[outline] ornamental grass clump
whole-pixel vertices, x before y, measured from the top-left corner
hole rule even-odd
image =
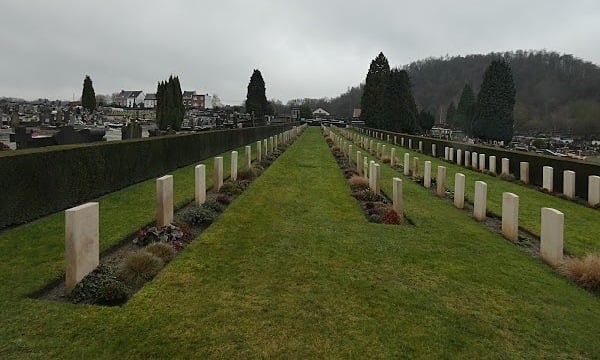
[[[366,178],[359,176],[354,175],[356,176],[352,176],[349,180],[351,189],[354,191],[355,190],[361,190],[368,189],[369,187],[369,180]]]
[[[164,263],[168,263],[175,257],[176,253],[172,246],[164,243],[153,243],[145,247],[145,251],[150,253],[156,256],[161,259]]]
[[[569,277],[585,288],[596,292],[600,292],[600,254],[589,254],[582,258],[571,258],[565,261],[565,262],[562,266],[562,271]]]
[[[121,267],[119,273],[119,278],[128,283],[138,286],[142,285],[158,274],[164,265],[163,260],[155,255],[144,250],[140,250],[129,255]]]

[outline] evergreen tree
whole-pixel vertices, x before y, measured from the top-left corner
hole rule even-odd
[[[361,120],[365,122],[366,126],[377,128],[382,126],[384,115],[383,104],[384,106],[384,96],[386,92],[387,82],[390,76],[390,69],[388,61],[381,51],[378,56],[372,61],[366,79],[363,94],[361,98]]]
[[[247,98],[245,103],[246,111],[247,113],[252,114],[256,117],[261,117],[265,115],[272,115],[272,108],[270,107],[266,97],[265,83],[261,73],[258,69],[255,69],[250,79],[247,89]]]
[[[435,116],[431,113],[430,112],[423,109],[419,114],[418,117],[418,122],[421,129],[424,133],[426,133],[431,130],[434,124],[435,120]],[[453,103],[450,104],[453,105]]]
[[[466,134],[470,135],[472,134],[471,125],[474,113],[475,107],[475,96],[473,91],[471,87],[466,83],[463,89],[461,95],[458,105],[452,121],[453,128],[457,128],[463,130]]]
[[[454,116],[456,112],[456,108],[453,101],[451,101],[451,102],[447,108],[446,113],[446,117],[445,122],[446,126],[448,126],[452,128],[456,126],[454,123]]]
[[[378,128],[391,131],[412,133],[418,131],[418,126],[416,122],[417,111],[416,104],[411,91],[409,78],[407,72],[403,70],[393,69],[390,72],[384,94],[384,100],[382,106],[382,115]]]
[[[306,119],[312,118],[312,111],[309,105],[307,104],[302,104],[300,107],[300,117]]]
[[[168,81],[158,82],[156,97],[157,97],[156,116],[157,125],[160,130],[172,129],[177,131],[180,130],[184,115],[184,109],[181,89],[178,77],[169,76]]]
[[[96,97],[95,92],[93,88],[92,81],[88,74],[86,75],[83,83],[83,88],[81,102],[82,100],[82,107],[91,113],[95,110],[97,105],[96,102]]]
[[[490,64],[485,73],[477,101],[476,110],[476,114],[473,119],[472,128],[473,135],[484,140],[499,140],[507,143],[511,141],[513,136],[513,127],[514,121],[513,114],[516,92],[511,69],[509,65],[502,60],[495,60]]]

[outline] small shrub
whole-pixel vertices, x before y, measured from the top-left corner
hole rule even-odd
[[[140,246],[145,246],[151,243],[157,242],[161,242],[166,243],[175,240],[187,240],[183,238],[187,235],[182,231],[180,227],[174,224],[170,224],[160,228],[153,226],[143,229],[138,232],[138,236],[133,240],[133,243]],[[192,239],[187,239],[188,241]]]
[[[359,176],[354,175],[356,176],[352,176],[349,180],[352,191],[353,190],[369,189],[369,180],[366,178]]]
[[[241,183],[240,181],[226,181],[219,190],[219,193],[224,194],[238,195],[242,193],[245,188]],[[243,180],[244,183],[248,180]]]
[[[596,292],[600,291],[600,254],[589,254],[582,259],[580,258],[571,258],[565,261],[562,267],[562,271],[569,277],[585,288]]]
[[[251,168],[246,168],[238,171],[238,179],[241,180],[252,180],[256,178],[257,177],[257,173],[254,167],[249,167]]]
[[[229,205],[234,199],[234,197],[230,194],[226,193],[222,193],[217,196],[216,201],[224,205]]]
[[[376,194],[372,191],[369,189],[361,189],[363,190],[359,190],[352,192],[352,196],[361,201],[373,201],[371,202],[377,201],[381,201],[382,197]]]
[[[205,207],[211,209],[218,213],[224,211],[225,207],[224,205],[220,203],[215,199],[213,200],[208,200],[203,204],[200,206]]]
[[[381,223],[381,217],[379,215],[375,214],[371,214],[369,217],[369,221],[375,223]]]
[[[146,251],[139,251],[129,255],[121,267],[119,272],[119,276],[122,280],[137,286],[141,285],[150,280],[159,273],[165,263],[158,257]]]
[[[214,208],[207,204],[208,202],[204,204],[199,206],[193,206],[185,210],[182,215],[182,219],[187,223],[191,225],[196,226],[202,225],[211,224],[218,215],[218,212]],[[213,201],[220,206],[222,206],[219,202]]]
[[[170,262],[176,255],[175,251],[172,246],[162,243],[152,243],[145,247],[145,251],[146,251],[156,256],[161,259],[165,263]]]
[[[97,268],[87,275],[79,282],[67,297],[74,303],[83,303],[113,305],[119,305],[125,302],[127,299],[129,291],[128,287],[119,280],[115,269],[105,264],[100,264]]]
[[[401,224],[402,221],[400,217],[395,210],[391,209],[385,214],[381,217],[381,219],[382,223],[387,224]]]

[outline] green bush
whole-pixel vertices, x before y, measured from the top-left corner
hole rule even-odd
[[[369,189],[361,189],[363,190],[359,190],[352,192],[352,196],[361,201],[368,201],[372,202],[377,201],[381,201],[384,199],[379,195],[375,194],[374,192]]]
[[[161,176],[168,172],[280,132],[291,127],[292,124],[280,125],[148,138],[132,140],[76,145],[58,146],[43,148],[0,152],[0,174],[10,174],[10,176],[0,176],[0,189],[2,189],[2,205],[0,209],[0,229],[11,225],[23,223],[77,205],[105,194],[151,178]]]
[[[159,242],[165,243],[175,241],[181,241],[188,242],[192,239],[186,239],[187,234],[178,226],[174,224],[170,224],[160,228],[154,226],[148,227],[139,231],[138,235],[133,241],[134,244],[141,246],[145,246],[152,243]]]
[[[87,275],[79,282],[67,297],[74,303],[104,304],[105,305],[118,305],[123,303],[127,300],[129,289],[126,285],[119,280],[115,269],[105,264],[101,264],[97,268]]]
[[[143,250],[140,250],[129,255],[121,267],[119,273],[119,278],[126,282],[135,286],[139,286],[150,280],[160,272],[164,264],[163,260],[153,254]]]
[[[187,223],[194,226],[204,225],[211,224],[218,215],[218,212],[214,208],[209,206],[208,207],[206,203],[199,206],[193,206],[185,210],[182,215],[182,219]],[[221,204],[218,205],[222,206]]]

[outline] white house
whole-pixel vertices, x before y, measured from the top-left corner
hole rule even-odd
[[[157,101],[156,94],[149,93],[145,95],[144,102],[144,108],[155,108],[157,104]]]
[[[330,116],[330,113],[329,113],[323,109],[322,108],[318,108],[312,112],[313,116],[318,117],[323,116],[328,117],[326,116]]]
[[[117,94],[115,98],[115,102],[119,105],[124,107],[131,108],[135,106],[139,106],[139,105],[144,103],[144,98],[145,96],[143,91],[129,91],[121,90],[120,94]]]

